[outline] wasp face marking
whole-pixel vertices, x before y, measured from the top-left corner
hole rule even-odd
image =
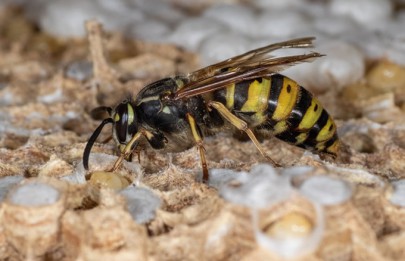
[[[125,101],[118,105],[115,109],[112,117],[114,121],[113,135],[117,141],[121,144],[126,144],[138,130],[137,121],[137,117],[133,106],[129,101]]]
[[[166,114],[170,114],[171,112],[170,108],[167,106],[165,106],[162,110],[162,112]]]

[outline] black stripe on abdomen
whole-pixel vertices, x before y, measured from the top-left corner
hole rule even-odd
[[[329,118],[329,115],[325,109],[324,108],[319,118],[312,128],[309,130],[309,134],[307,139],[305,140],[303,144],[310,147],[315,147],[315,146],[317,143],[316,138],[319,133],[320,130],[324,127],[327,122]]]
[[[285,131],[276,135],[276,137],[284,141],[294,144],[297,142],[296,137],[306,131],[299,130],[297,129],[310,105],[312,100],[312,94],[305,89],[299,86],[299,97],[290,115],[287,120],[289,126],[288,130]]]
[[[309,107],[310,107],[312,99],[312,94],[310,93],[305,89],[300,86],[299,97],[299,98],[290,115],[288,119],[287,120],[289,124],[291,130],[295,130],[298,127],[304,116]],[[297,132],[298,134],[301,132]]]
[[[276,109],[278,105],[278,99],[282,89],[283,85],[284,78],[285,76],[279,74],[275,74],[270,77],[271,82],[270,93],[270,95],[268,100],[267,115],[268,119],[272,119],[273,114]]]
[[[256,80],[259,80],[259,77],[258,79],[248,80],[242,81],[235,84],[234,101],[234,110],[239,111],[243,106],[248,99],[248,95],[249,89],[250,84]]]

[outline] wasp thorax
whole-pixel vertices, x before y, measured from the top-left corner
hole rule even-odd
[[[120,144],[124,144],[128,143],[133,136],[138,131],[137,124],[137,119],[134,107],[129,101],[125,101],[118,105],[115,109],[112,116],[114,123],[113,132],[113,136],[116,141]]]

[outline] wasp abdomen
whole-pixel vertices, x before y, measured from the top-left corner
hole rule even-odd
[[[273,135],[282,140],[307,149],[311,149],[320,152],[325,152],[336,155],[339,143],[336,131],[336,126],[333,120],[315,97],[308,91],[289,78],[279,74],[275,74],[265,78],[259,78],[250,80],[246,80],[229,86],[225,89],[219,90],[214,93],[214,99],[224,104],[231,111],[236,115],[248,123],[250,128],[265,136]]]

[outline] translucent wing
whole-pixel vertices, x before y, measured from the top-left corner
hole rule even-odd
[[[240,81],[262,77],[281,71],[293,65],[301,62],[308,61],[324,55],[314,52],[308,54],[279,57],[270,56],[270,52],[278,49],[289,48],[306,48],[313,47],[312,41],[316,38],[312,37],[306,37],[273,44],[250,51],[196,71],[188,75],[190,82],[184,85],[175,95],[175,99],[185,98],[209,92],[226,87],[228,85]]]

